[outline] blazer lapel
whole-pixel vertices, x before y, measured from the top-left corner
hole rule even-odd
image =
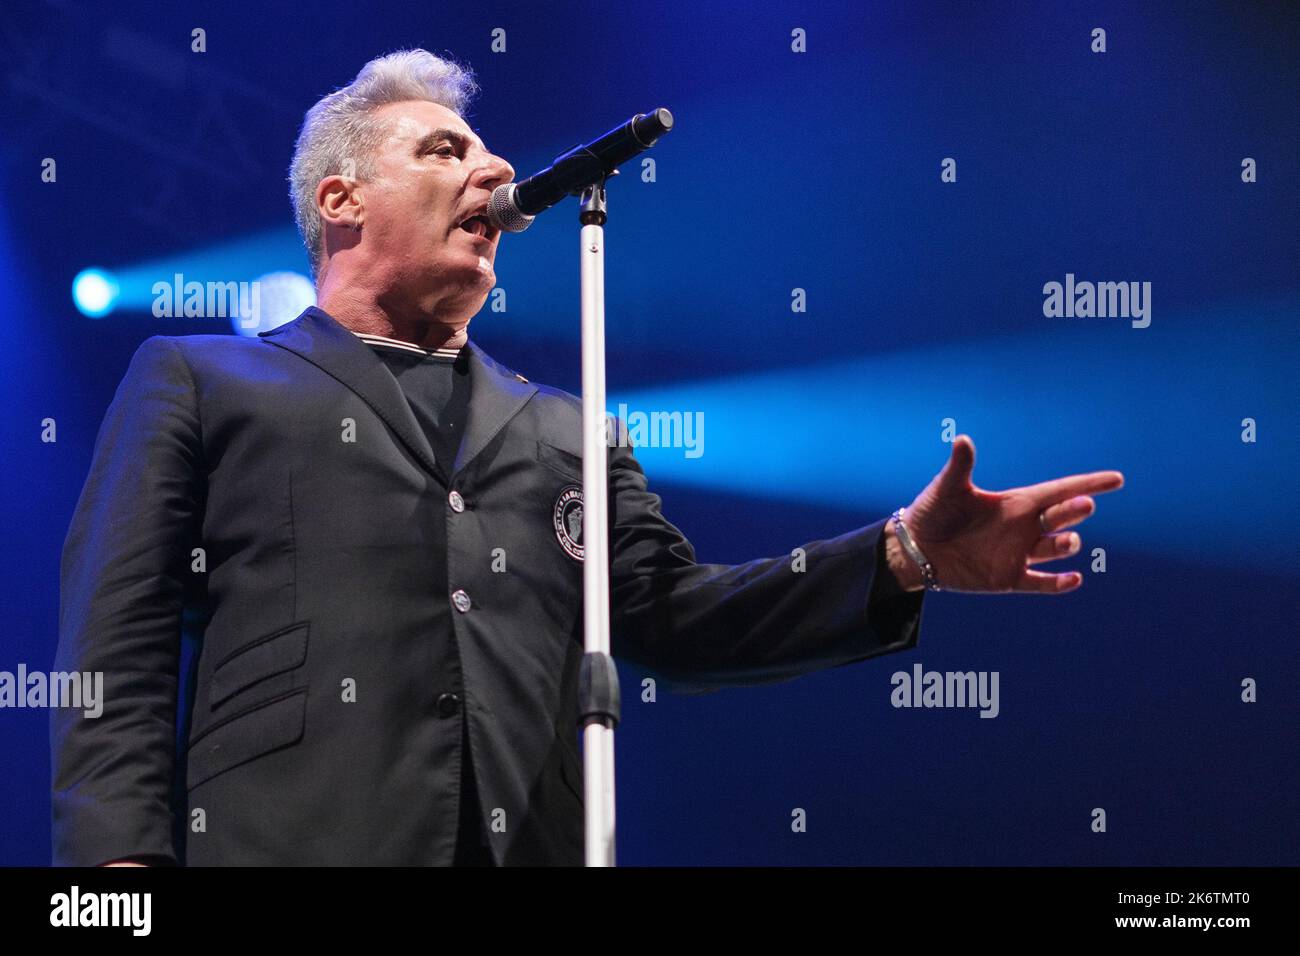
[[[513,416],[517,414],[538,390],[537,386],[527,382],[495,361],[471,340],[467,340],[470,365],[470,397],[467,423],[453,469],[453,477],[461,472],[488,444]]]
[[[259,334],[270,343],[295,353],[323,370],[360,396],[397,436],[422,465],[446,486],[451,468],[441,468],[399,385],[384,363],[369,346],[325,312],[313,306],[307,309],[293,321]]]

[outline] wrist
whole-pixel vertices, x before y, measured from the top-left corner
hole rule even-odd
[[[899,588],[907,592],[924,590],[924,576],[920,568],[907,553],[897,535],[893,520],[888,520],[885,525],[884,538],[885,566]]]

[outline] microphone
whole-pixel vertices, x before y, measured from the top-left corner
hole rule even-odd
[[[530,225],[537,214],[561,201],[566,195],[579,195],[588,185],[617,174],[617,167],[654,144],[659,137],[672,129],[674,119],[667,108],[659,108],[648,114],[639,114],[590,143],[577,145],[555,159],[548,168],[521,181],[500,185],[493,190],[488,206],[487,216],[492,225],[503,231],[522,232]]]

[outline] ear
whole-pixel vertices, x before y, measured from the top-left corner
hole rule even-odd
[[[319,213],[324,224],[352,230],[360,226],[362,205],[358,181],[335,174],[321,180],[317,187],[316,198]]]

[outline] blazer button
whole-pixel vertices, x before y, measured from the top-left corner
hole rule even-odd
[[[444,717],[449,717],[455,715],[459,709],[460,703],[460,698],[455,693],[443,693],[438,698],[436,704],[439,714]]]
[[[465,613],[471,608],[471,602],[469,596],[463,589],[458,589],[453,593],[452,598],[454,604],[458,611]]]
[[[465,503],[461,494],[456,490],[452,490],[449,495],[449,504],[453,511],[459,513],[463,512],[465,508]]]

